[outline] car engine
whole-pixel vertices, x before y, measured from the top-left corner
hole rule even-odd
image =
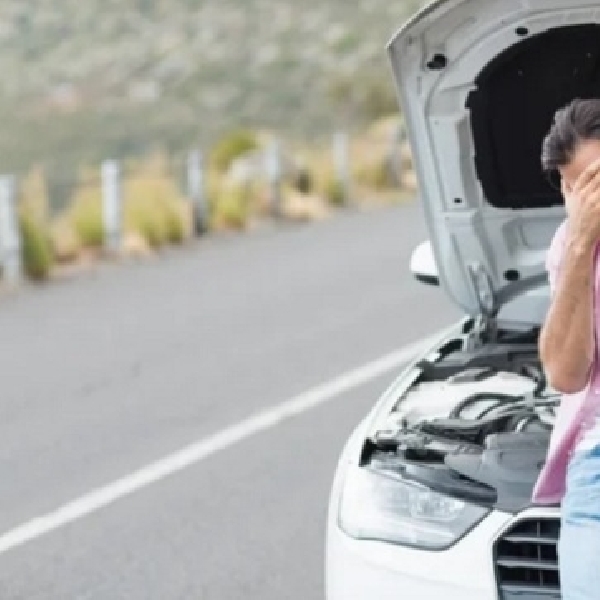
[[[400,472],[403,477],[445,494],[512,512],[520,510],[530,505],[531,492],[544,461],[560,395],[548,387],[537,353],[534,335],[527,343],[512,343],[510,339],[490,344],[470,345],[464,342],[449,344],[435,361],[418,364],[420,374],[398,402],[384,426],[377,431],[365,448],[364,459],[373,468]]]

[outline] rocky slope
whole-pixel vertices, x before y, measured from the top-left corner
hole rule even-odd
[[[194,143],[207,144],[223,131],[242,125],[278,128],[302,136],[312,136],[342,126],[352,126],[389,110],[394,104],[384,47],[391,34],[422,2],[418,0],[357,0],[351,4],[343,0],[302,0],[48,0],[3,0],[0,7],[0,171],[15,170],[49,156],[60,162],[93,161],[107,154],[130,154],[157,142],[175,149]]]

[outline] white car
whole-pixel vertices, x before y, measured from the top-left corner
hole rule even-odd
[[[438,0],[419,13],[393,36],[388,49],[415,161],[422,204],[431,239],[413,254],[412,270],[423,282],[437,282],[466,316],[397,378],[351,435],[339,461],[330,497],[326,547],[326,600],[543,600],[561,598],[556,545],[560,524],[558,506],[533,506],[529,497],[544,460],[559,395],[547,385],[537,351],[537,337],[550,300],[545,269],[545,252],[564,214],[561,194],[540,172],[541,144],[557,109],[576,97],[600,96],[600,10],[596,0]]]

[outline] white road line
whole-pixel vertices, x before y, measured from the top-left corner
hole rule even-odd
[[[51,512],[23,523],[0,536],[0,555],[93,513],[131,494],[205,459],[246,439],[330,401],[344,393],[394,369],[407,362],[420,351],[424,351],[438,338],[439,334],[406,346],[373,362],[339,376],[333,380],[259,413],[146,466],[124,477],[81,496]]]

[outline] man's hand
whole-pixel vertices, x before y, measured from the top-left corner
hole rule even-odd
[[[582,243],[586,249],[596,244],[600,239],[600,159],[589,165],[578,178],[572,190],[567,190],[563,182],[562,188],[569,219],[571,241]]]

